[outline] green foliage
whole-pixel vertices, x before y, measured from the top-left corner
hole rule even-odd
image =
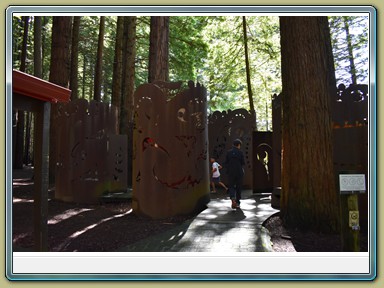
[[[246,79],[244,47],[241,16],[171,16],[169,38],[169,69],[170,81],[184,81],[192,80],[199,82],[207,88],[210,111],[244,108],[249,109],[249,104]],[[278,17],[266,16],[247,16],[247,33],[249,52],[250,70],[258,130],[271,130],[271,95],[281,93],[280,48],[280,34]],[[95,64],[99,22],[99,16],[81,16],[79,43],[79,97],[92,98],[93,90],[93,77]],[[366,83],[368,78],[368,19],[362,16],[354,17],[344,17],[348,22],[350,28],[357,78],[360,83]],[[135,86],[146,83],[148,78],[148,63],[150,24],[150,16],[137,16],[136,39],[136,67]],[[348,84],[351,78],[347,60],[345,31],[342,17],[329,17],[332,36],[332,42],[338,81]],[[102,87],[103,101],[109,102],[111,96],[116,28],[116,16],[107,16],[106,21],[103,62],[103,80]],[[42,36],[43,46],[43,78],[48,80],[51,44],[52,16],[44,16]],[[21,46],[23,37],[23,22],[21,17],[15,16],[13,20],[13,67],[18,69],[20,65]],[[27,72],[33,73],[33,17],[29,17],[30,26],[28,39]]]
[[[99,17],[95,16],[86,16],[81,18],[80,26],[79,39],[79,98],[83,97],[88,100],[92,99],[93,95],[93,77],[95,66],[96,61],[97,43],[98,39]],[[82,92],[82,91],[84,91],[84,96]]]
[[[136,38],[136,72],[135,70],[136,76],[135,83],[136,87],[144,83],[148,82],[148,77],[149,45],[150,23],[150,16],[143,16],[141,17],[137,17]]]
[[[170,73],[170,81],[181,81],[196,80],[198,71],[202,67],[204,59],[206,59],[208,50],[208,45],[204,42],[202,34],[203,29],[205,28],[207,23],[206,18],[201,16],[193,17],[190,16],[186,17],[175,16],[170,18],[170,53],[169,57]]]
[[[24,21],[23,21],[21,16],[14,16],[13,19],[12,23],[13,27],[12,40],[13,68],[15,69],[19,69],[21,64],[21,53],[23,38],[23,31]]]
[[[225,17],[212,17],[208,18],[209,24],[205,32],[205,38],[209,46],[209,53],[201,76],[209,91],[209,105],[211,111],[244,108],[249,109],[249,102],[247,92],[244,46],[242,39],[242,27],[241,17],[237,16],[227,16]],[[280,56],[278,17],[264,17],[247,17],[247,32],[249,51],[250,68],[258,130],[270,130],[271,118],[271,96],[275,93],[280,93],[281,88],[280,69]]]

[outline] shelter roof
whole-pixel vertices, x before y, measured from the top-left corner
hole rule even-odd
[[[30,97],[35,98],[42,101],[55,103],[60,102],[69,102],[71,90],[52,83],[28,74],[17,70],[13,70],[13,74],[12,85],[13,93],[16,93]]]

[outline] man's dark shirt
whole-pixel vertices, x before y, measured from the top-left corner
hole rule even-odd
[[[233,177],[240,177],[244,175],[243,166],[245,165],[244,156],[241,150],[235,147],[234,146],[231,150],[227,151],[225,163],[224,162],[227,174]]]

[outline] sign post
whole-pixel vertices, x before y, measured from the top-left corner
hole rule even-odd
[[[366,187],[365,174],[339,174],[339,182],[341,198],[341,238],[342,250],[345,252],[360,252],[360,239],[359,235],[360,233],[359,216],[358,199],[358,195],[366,192]]]

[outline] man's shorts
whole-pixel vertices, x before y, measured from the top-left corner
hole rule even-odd
[[[220,181],[221,183],[220,177],[221,176],[217,177],[213,177],[211,178],[213,183],[218,184]]]

